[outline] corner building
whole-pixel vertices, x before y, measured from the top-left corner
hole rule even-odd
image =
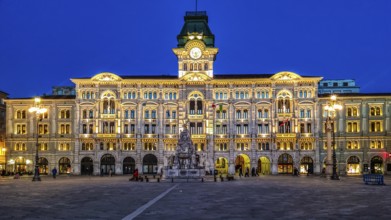
[[[325,164],[326,156],[325,106],[329,99],[329,95],[318,96],[318,84],[322,77],[316,76],[301,76],[292,72],[281,72],[273,74],[250,74],[226,75],[214,74],[214,64],[218,51],[214,44],[214,36],[209,27],[206,12],[187,12],[182,30],[177,37],[178,45],[172,50],[178,59],[178,76],[161,75],[151,76],[119,76],[109,72],[100,73],[90,78],[73,78],[76,96],[43,96],[41,105],[48,109],[36,127],[34,116],[27,111],[34,103],[33,99],[7,99],[7,135],[6,144],[9,153],[7,167],[8,171],[33,171],[36,137],[38,132],[39,162],[41,173],[47,173],[56,166],[60,173],[95,175],[113,170],[117,174],[131,174],[136,167],[143,174],[161,173],[162,168],[172,165],[179,134],[185,122],[190,130],[199,161],[207,171],[217,170],[221,173],[227,173],[230,166],[237,171],[255,168],[261,174],[291,174],[296,167],[303,173],[320,173]],[[338,98],[344,108],[335,119],[337,166],[339,174],[362,174],[366,169],[386,173],[390,163],[390,94],[345,94]]]

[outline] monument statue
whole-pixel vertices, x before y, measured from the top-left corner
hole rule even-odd
[[[186,124],[182,125],[184,129],[180,133],[177,147],[174,155],[172,155],[174,159],[173,162],[173,166],[166,166],[165,178],[169,178],[172,182],[176,179],[201,179],[203,183],[203,179],[205,174],[205,167],[199,165],[196,159],[196,151],[193,145],[190,132],[187,128]]]
[[[196,167],[195,152],[193,144],[191,140],[191,135],[185,123],[184,127],[183,125],[184,129],[180,134],[180,137],[176,151],[176,165],[177,165],[179,169],[189,169],[194,168]]]

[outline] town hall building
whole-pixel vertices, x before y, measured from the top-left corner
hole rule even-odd
[[[328,115],[325,107],[330,99],[330,94],[319,94],[319,83],[323,78],[319,76],[303,76],[297,73],[287,71],[265,74],[214,74],[214,67],[219,51],[215,46],[215,37],[209,27],[207,12],[186,12],[183,26],[177,38],[178,46],[172,50],[178,61],[178,75],[161,75],[145,76],[133,74],[122,76],[107,71],[87,78],[72,78],[75,88],[75,95],[47,95],[38,100],[31,98],[6,98],[6,170],[14,172],[28,172],[34,170],[36,147],[38,147],[40,174],[47,174],[55,166],[61,173],[72,173],[78,175],[92,175],[107,174],[111,170],[116,174],[131,174],[136,167],[142,174],[155,174],[172,165],[179,134],[185,124],[189,128],[192,141],[197,153],[197,159],[207,172],[217,171],[225,175],[231,167],[237,172],[255,169],[260,175],[281,174],[292,174],[295,168],[301,173],[320,174],[326,165],[327,149],[326,121]],[[334,123],[337,170],[340,175],[355,175],[369,172],[391,174],[391,126],[390,122],[391,94],[340,93],[337,98],[343,108],[336,115]],[[48,109],[44,113],[37,115],[28,111],[33,106]]]

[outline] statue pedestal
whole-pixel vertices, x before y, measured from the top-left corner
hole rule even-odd
[[[172,181],[175,179],[203,179],[205,176],[205,169],[203,168],[185,169],[171,169],[167,168],[164,177],[167,179],[172,179]]]

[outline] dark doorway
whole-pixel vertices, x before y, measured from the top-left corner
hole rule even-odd
[[[131,157],[126,157],[123,161],[123,174],[133,174],[133,172],[135,169],[135,160]]]
[[[108,175],[111,169],[112,173],[116,172],[115,171],[115,160],[114,156],[113,156],[109,154],[106,154],[102,156],[101,161],[101,165],[100,169],[101,175]]]
[[[92,175],[93,173],[93,160],[89,157],[84,157],[81,162],[81,175]]]
[[[157,159],[155,155],[152,154],[148,154],[144,156],[143,161],[143,174],[157,174],[158,167],[157,164]]]

